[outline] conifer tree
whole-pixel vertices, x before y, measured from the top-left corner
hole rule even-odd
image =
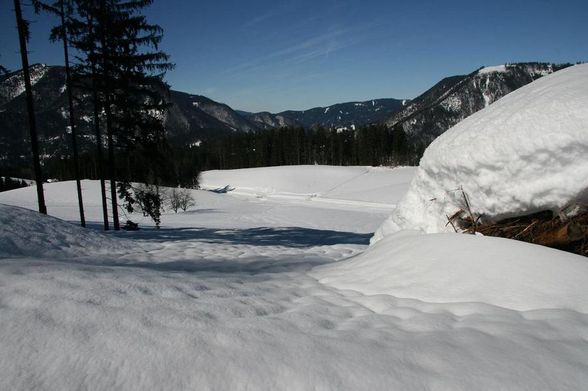
[[[125,155],[126,171],[119,170],[121,186],[132,181],[139,181],[157,186],[161,184],[164,171],[170,169],[166,164],[165,153],[167,149],[163,121],[167,105],[162,93],[164,85],[162,79],[165,72],[172,68],[168,55],[158,49],[162,38],[162,30],[159,26],[150,24],[140,12],[152,3],[152,0],[131,1],[109,0],[100,0],[98,16],[100,47],[100,71],[102,78],[101,90],[105,106],[109,154],[112,197],[113,201],[113,214],[116,209],[115,176],[114,153],[114,140],[116,136],[117,149]],[[118,218],[113,216],[116,230],[118,227]],[[161,197],[156,191],[148,197]],[[163,205],[163,202],[152,202],[153,206]],[[132,203],[133,199],[125,199],[126,204]]]
[[[23,19],[22,14],[20,0],[14,0],[14,7],[18,31],[21,57],[25,86],[27,107],[28,111],[28,118],[32,151],[34,172],[35,176],[39,212],[43,214],[47,214],[47,210],[44,197],[43,184],[38,146],[32,88],[30,79],[28,57],[27,46],[27,42],[29,35],[28,22]]]
[[[159,44],[162,38],[162,29],[156,25],[149,24],[140,11],[151,4],[153,0],[70,0],[73,12],[66,22],[72,46],[76,49],[78,63],[75,67],[79,77],[92,91],[94,99],[94,119],[98,150],[98,161],[102,163],[102,137],[100,122],[105,124],[108,152],[108,173],[110,184],[114,230],[119,229],[117,194],[117,180],[122,189],[127,189],[132,181],[160,185],[164,172],[174,170],[164,157],[167,150],[163,122],[167,105],[162,93],[165,86],[162,80],[164,73],[172,67],[166,54],[159,50]],[[107,210],[104,202],[105,229],[108,229]],[[126,199],[127,205],[136,202],[136,197]],[[102,179],[100,187],[105,200],[105,188]],[[104,178],[105,170],[101,170],[100,178]],[[157,206],[163,203],[152,202]]]
[[[64,63],[66,75],[66,83],[69,111],[69,117],[73,155],[74,175],[76,182],[77,195],[81,226],[85,227],[85,221],[83,200],[80,177],[76,126],[75,121],[71,72],[70,67],[68,38],[69,34],[66,21],[73,12],[72,1],[61,0],[55,1],[50,4],[37,0],[33,0],[33,4],[37,12],[42,10],[55,15],[59,17],[60,23],[52,29],[50,38],[54,41],[61,40],[63,44],[64,56]]]

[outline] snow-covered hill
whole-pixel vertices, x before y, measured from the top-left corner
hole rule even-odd
[[[473,213],[485,219],[497,219],[545,210],[557,211],[573,202],[586,202],[588,198],[588,93],[588,64],[570,67],[540,79],[508,95],[496,103],[464,120],[434,141],[425,152],[410,189],[387,223],[376,233],[376,239],[400,229],[419,229],[429,232],[441,232],[451,230],[447,225],[447,218],[463,207],[463,195],[458,189],[463,189],[469,198]]]

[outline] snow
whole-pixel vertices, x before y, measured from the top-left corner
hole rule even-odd
[[[482,303],[519,311],[526,311],[556,308],[588,313],[588,298],[585,291],[585,286],[588,279],[588,258],[526,243],[499,238],[447,233],[439,234],[423,234],[416,231],[403,231],[387,237],[353,259],[320,268],[314,274],[320,281],[341,289],[350,289],[369,295],[383,294],[433,303]]]
[[[23,71],[16,72],[2,82],[3,86],[0,90],[0,95],[8,101],[13,99],[22,94],[25,90]],[[39,80],[43,78],[48,71],[49,68],[44,64],[35,64],[30,67],[29,72],[31,85],[34,86]]]
[[[207,171],[201,174],[200,185],[203,189],[216,189],[229,185],[234,188],[233,193],[238,194],[268,198],[310,200],[317,202],[325,201],[352,204],[363,206],[374,205],[382,207],[393,207],[400,199],[406,191],[415,171],[415,167],[398,167],[394,168],[358,166],[350,167],[305,165],[307,166],[294,166],[272,167],[232,170],[222,170]]]
[[[373,240],[376,241],[389,233],[404,229],[416,229],[431,233],[453,230],[446,226],[447,218],[463,207],[462,189],[468,196],[473,212],[487,220],[498,219],[545,210],[557,213],[571,203],[588,201],[588,74],[588,64],[570,67],[537,80],[509,94],[497,102],[462,121],[439,137],[427,148],[408,192],[387,221],[376,233]]]
[[[494,66],[491,66],[485,67],[479,70],[478,73],[479,74],[499,73],[507,72],[506,71],[506,65],[498,65]]]
[[[499,239],[451,234],[426,235],[407,231],[389,236],[368,248],[369,238],[407,189],[415,168],[296,166],[205,172],[201,180],[206,187],[231,185],[236,190],[223,194],[193,189],[196,205],[184,213],[165,212],[160,231],[137,215],[128,216],[141,223],[141,231],[113,233],[83,228],[13,206],[0,206],[0,389],[65,389],[332,390],[582,390],[588,382],[588,300],[582,288],[588,274],[584,258],[541,247]],[[50,215],[76,222],[75,182],[59,182],[44,185]],[[83,180],[88,225],[97,228],[101,220],[98,182]],[[36,209],[34,187],[0,193],[0,203]]]
[[[105,237],[93,231],[82,230],[59,219],[49,216],[40,215],[29,210],[0,204],[0,257],[19,256],[31,256],[35,257],[50,256],[79,256],[89,252],[103,255],[126,251],[127,252],[133,248],[131,244],[117,238]]]

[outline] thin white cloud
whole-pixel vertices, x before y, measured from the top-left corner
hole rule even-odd
[[[365,27],[348,27],[332,29],[319,35],[312,36],[302,41],[267,54],[263,56],[240,64],[224,71],[224,74],[238,75],[244,73],[253,73],[274,67],[278,64],[300,64],[321,57],[327,57],[332,53],[356,44],[362,41],[366,38],[365,33]]]

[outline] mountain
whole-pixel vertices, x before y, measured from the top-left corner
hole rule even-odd
[[[480,68],[468,75],[447,77],[413,100],[401,110],[388,117],[384,122],[390,127],[401,127],[412,142],[422,149],[429,145],[435,138],[459,122],[476,112],[484,108],[513,91],[539,78],[571,65],[571,64],[558,65],[546,63],[516,63],[511,64]]]
[[[386,118],[402,109],[408,100],[390,99],[375,99],[370,101],[341,103],[323,107],[316,107],[308,110],[300,111],[295,111],[291,110],[273,114],[267,112],[255,113],[239,112],[243,115],[263,128],[272,128],[284,126],[301,126],[307,128],[323,127],[326,128],[345,128],[350,129],[372,123],[382,123]]]
[[[304,111],[290,111],[274,114],[268,112],[252,113],[234,110],[226,104],[216,102],[206,97],[172,90],[162,84],[162,94],[169,100],[170,108],[165,119],[166,130],[169,138],[172,142],[180,144],[189,144],[237,131],[245,132],[289,126],[300,126],[308,128],[320,126],[329,128],[352,127],[381,121],[400,109],[405,101],[394,99],[381,99],[362,102],[343,103],[325,107],[319,107]],[[38,132],[47,147],[45,152],[49,157],[61,152],[69,144],[64,136],[68,127],[68,109],[65,82],[65,69],[60,66],[49,66],[41,64],[36,64],[31,67],[31,74],[35,104]],[[16,71],[0,77],[0,144],[12,159],[19,156],[28,156],[28,145],[26,141],[28,134],[23,76],[21,71]],[[82,139],[81,144],[94,141],[92,125],[93,111],[90,94],[75,89],[77,126]],[[46,144],[55,144],[52,148]],[[0,157],[7,159],[7,155]]]
[[[465,118],[531,81],[567,66],[542,63],[518,63],[478,69],[470,74],[445,78],[413,100],[383,99],[343,103],[301,111],[290,110],[277,113],[262,112],[254,113],[234,110],[226,104],[216,102],[206,97],[172,90],[162,83],[161,91],[171,105],[165,117],[165,124],[168,137],[172,143],[180,145],[199,145],[201,141],[213,140],[234,132],[249,132],[287,126],[311,128],[319,127],[352,129],[369,123],[384,123],[390,127],[401,127],[413,146],[415,157],[438,136]],[[31,72],[38,130],[41,140],[41,152],[44,158],[67,156],[70,143],[67,134],[69,130],[64,67],[36,64],[31,67]],[[0,167],[30,160],[30,151],[23,79],[22,72],[16,71],[0,77]],[[93,127],[93,109],[90,94],[76,88],[76,119],[80,137],[79,143],[82,150],[92,148],[95,143]]]
[[[302,126],[302,124],[295,119],[289,117],[282,114],[273,114],[267,111],[263,112],[256,113],[252,113],[244,111],[236,111],[242,116],[248,119],[256,124],[259,128],[264,129],[270,129],[284,127],[289,127]]]
[[[185,144],[236,131],[250,131],[258,129],[258,125],[241,116],[228,106],[199,95],[193,95],[168,89],[162,84],[162,92],[170,104],[170,109],[165,118],[166,130],[170,139],[174,142]],[[68,110],[65,82],[65,69],[60,66],[49,66],[35,63],[30,69],[35,105],[35,111],[39,137],[43,140],[42,146],[45,157],[57,156],[67,150],[70,141],[65,136],[69,129]],[[0,77],[0,150],[3,151],[0,160],[29,159],[28,131],[23,75],[20,70]],[[76,88],[75,92],[77,127],[79,129],[81,149],[88,147],[95,141],[93,127],[93,108],[90,94]]]
[[[169,90],[169,100],[171,104],[165,122],[167,134],[170,139],[178,143],[193,142],[199,139],[206,139],[236,131],[250,132],[258,129],[258,125],[247,119],[225,104],[216,102],[204,96],[190,94],[173,90]]]

